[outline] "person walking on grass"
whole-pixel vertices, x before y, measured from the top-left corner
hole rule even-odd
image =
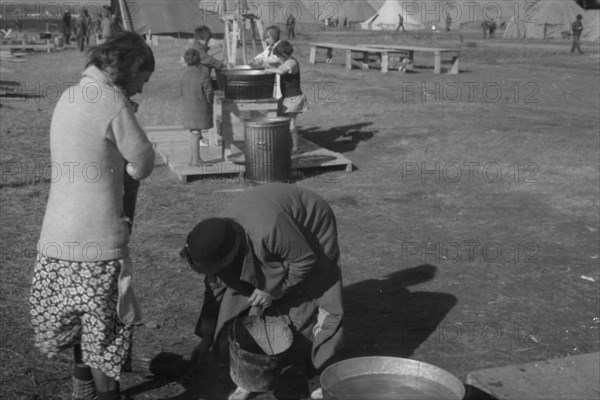
[[[104,43],[88,51],[86,66],[79,83],[64,92],[55,107],[50,128],[50,145],[52,166],[68,166],[52,181],[39,241],[30,295],[30,313],[34,334],[35,347],[49,357],[69,348],[74,348],[73,391],[72,400],[121,400],[119,381],[122,373],[130,370],[133,324],[141,319],[131,284],[133,269],[129,256],[129,242],[135,199],[131,192],[138,187],[127,182],[146,178],[153,171],[155,155],[153,147],[135,116],[135,106],[130,97],[141,92],[155,69],[154,53],[139,34],[129,32],[121,32],[108,37]],[[95,101],[90,101],[92,93],[96,93]]]
[[[288,40],[293,39],[295,39],[295,30],[296,20],[294,16],[290,14],[286,21],[287,34]]]
[[[572,28],[571,26],[572,31],[573,41],[572,46],[570,52],[573,53],[577,50],[579,54],[583,54],[580,45],[580,40],[581,34],[583,30],[582,15],[576,15],[576,20],[572,24]]]
[[[401,28],[404,33],[405,31],[404,23],[404,19],[402,15],[402,14],[398,14],[399,20],[398,26],[396,30],[397,33]]]

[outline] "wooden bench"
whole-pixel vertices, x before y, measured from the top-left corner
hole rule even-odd
[[[31,50],[29,51],[43,50],[41,51],[51,52],[54,48],[54,44],[50,40],[46,40],[45,43],[38,42],[34,43],[30,43],[23,41],[19,44],[12,43],[8,44],[1,44],[0,47],[3,51],[10,51],[14,50],[25,51]]]
[[[317,49],[327,49],[328,59],[331,55],[333,50],[342,50],[346,52],[345,64],[347,69],[351,69],[353,65],[363,69],[368,69],[368,56],[372,54],[380,56],[381,62],[381,73],[387,73],[389,65],[389,53],[395,53],[402,52],[394,49],[380,48],[329,43],[308,43],[311,47],[309,63],[315,64],[316,60]],[[353,53],[358,53],[362,54],[362,62],[358,62],[352,58]]]
[[[392,45],[368,44],[359,44],[358,46],[367,48],[384,49],[391,51],[397,51],[406,53],[411,61],[413,60],[415,52],[424,52],[433,53],[434,57],[434,73],[439,74],[441,73],[441,66],[444,56],[449,55],[450,59],[451,67],[448,72],[450,74],[459,74],[459,59],[460,51],[459,49],[437,48],[414,46]]]

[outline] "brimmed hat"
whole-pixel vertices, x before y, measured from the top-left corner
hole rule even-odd
[[[221,218],[211,218],[198,223],[189,234],[186,243],[179,255],[188,261],[189,265],[197,272],[203,274],[216,273],[230,265],[239,253],[242,246],[242,241],[244,233],[243,229],[231,219]]]

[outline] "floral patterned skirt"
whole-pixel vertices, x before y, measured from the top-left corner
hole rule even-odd
[[[30,299],[30,311],[34,332],[35,345],[44,353],[51,357],[60,351],[77,343],[81,344],[83,362],[92,368],[100,370],[109,377],[119,380],[121,372],[131,371],[131,351],[133,324],[123,324],[117,314],[117,303],[119,294],[118,283],[119,276],[124,260],[116,260],[97,262],[76,262],[54,259],[38,254],[34,271]]]

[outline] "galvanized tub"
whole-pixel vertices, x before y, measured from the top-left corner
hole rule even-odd
[[[285,117],[279,117],[254,120],[248,120],[244,121],[245,136],[245,179],[252,183],[283,182],[289,182],[291,179],[291,148],[292,146],[290,128],[290,119]]]
[[[465,394],[465,388],[461,381],[449,372],[430,364],[403,358],[373,356],[375,357],[359,357],[338,362],[326,368],[321,375],[320,380],[325,399],[348,400],[384,400],[434,400],[462,400]]]
[[[237,66],[230,69],[217,70],[217,78],[219,89],[223,91],[225,100],[246,101],[272,99],[275,82],[275,73],[266,73],[264,69],[255,69],[249,66]]]

